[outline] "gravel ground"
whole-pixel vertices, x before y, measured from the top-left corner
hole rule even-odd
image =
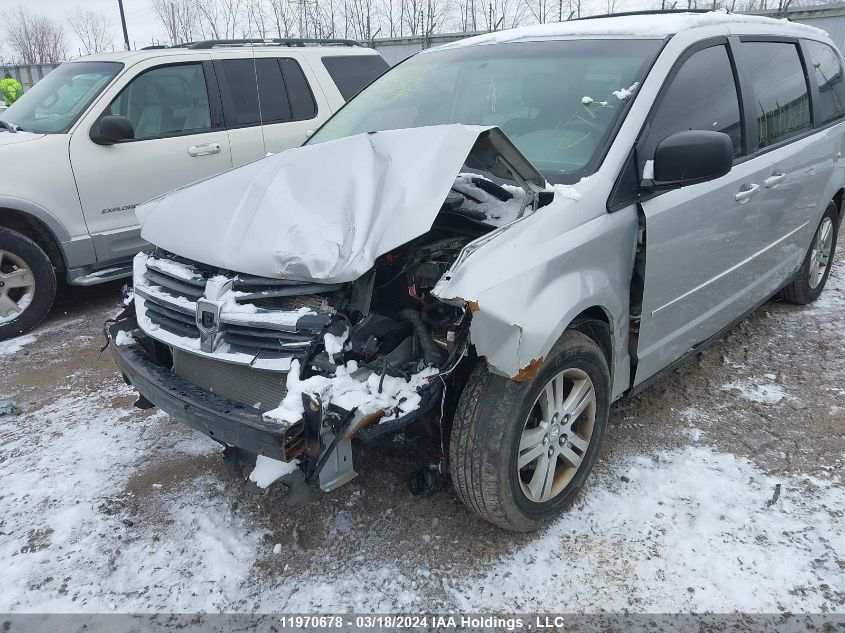
[[[404,478],[422,462],[410,439],[397,437],[354,453],[359,478],[295,511],[286,506],[280,486],[256,497],[228,475],[214,443],[161,414],[133,409],[133,392],[120,381],[99,330],[105,317],[116,312],[120,284],[63,292],[50,318],[30,335],[0,343],[0,395],[13,399],[21,412],[0,418],[0,552],[4,567],[0,612],[251,611],[282,612],[419,610],[625,612],[845,612],[845,538],[843,534],[845,435],[845,265],[837,264],[822,298],[809,308],[770,302],[720,342],[640,396],[616,405],[599,462],[575,506],[548,529],[526,536],[497,531],[464,509],[451,490],[418,499],[407,494]]]

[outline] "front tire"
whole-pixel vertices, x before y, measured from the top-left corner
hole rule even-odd
[[[35,242],[23,235],[10,229],[0,228],[0,341],[25,333],[37,325],[47,315],[54,301],[56,289],[56,279],[54,270],[48,256]]]
[[[781,291],[778,296],[784,301],[799,305],[806,305],[816,300],[823,290],[830,272],[836,246],[839,223],[839,213],[835,203],[831,201],[828,206],[821,220],[802,265],[793,281]]]
[[[482,361],[470,375],[458,404],[450,441],[451,472],[458,496],[472,510],[491,523],[511,531],[526,532],[542,527],[567,507],[583,485],[597,457],[607,424],[610,400],[610,374],[605,356],[594,341],[580,332],[567,330],[549,354],[537,376],[532,381],[518,382],[491,373]]]

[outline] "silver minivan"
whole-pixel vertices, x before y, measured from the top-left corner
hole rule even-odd
[[[845,187],[845,80],[841,57],[824,32],[784,21],[722,13],[687,13],[582,20],[493,33],[420,53],[386,73],[341,109],[303,146],[160,197],[137,209],[143,237],[157,248],[134,259],[134,302],[108,330],[119,369],[140,394],[139,407],[158,407],[220,442],[231,461],[248,461],[295,486],[313,482],[328,491],[354,478],[352,440],[366,442],[398,431],[433,433],[439,450],[419,449],[430,464],[417,474],[416,486],[434,485],[449,472],[460,500],[501,528],[524,531],[543,525],[572,501],[594,465],[613,401],[637,393],[774,296],[797,305],[814,301],[823,290],[834,253]]]

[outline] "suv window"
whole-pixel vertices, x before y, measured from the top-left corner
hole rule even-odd
[[[256,74],[258,82],[259,103],[261,117],[264,123],[284,122],[292,120],[291,110],[278,60],[274,58],[256,59]]]
[[[379,55],[352,55],[350,56],[331,56],[322,58],[322,62],[333,81],[344,99],[348,100],[374,79],[388,69],[388,63]]]
[[[757,119],[758,135],[756,146],[761,149],[801,133],[811,127],[808,87],[796,45],[791,43],[761,42],[746,42],[742,44],[744,61],[748,66],[748,73],[753,91],[754,107]]]
[[[126,116],[132,123],[136,140],[191,133],[199,133],[211,129],[209,102],[204,72],[201,63],[186,64],[159,67],[144,72],[132,80],[110,104],[107,113]]]
[[[298,62],[291,58],[281,58],[279,62],[282,70],[292,113],[293,120],[305,120],[314,118],[317,114],[317,109],[315,101],[307,80]]]
[[[843,82],[843,69],[839,57],[831,47],[821,42],[805,41],[806,47],[809,53],[808,68],[809,74],[815,81],[819,91],[819,123],[824,124],[842,116],[845,112],[845,82]]]
[[[227,127],[240,127],[260,124],[259,104],[256,83],[256,67],[252,58],[222,60],[214,62],[219,79],[224,108],[224,115]]]
[[[273,123],[310,119],[316,116],[316,104],[307,81],[298,63],[290,58],[245,58],[216,61],[215,66],[218,72],[227,126],[231,128]]]
[[[707,130],[723,132],[731,137],[735,156],[742,155],[743,149],[739,100],[733,70],[725,45],[717,45],[696,52],[685,61],[660,100],[646,136],[638,149],[641,171],[644,161],[652,159],[657,145],[666,137],[676,132],[688,130]]]

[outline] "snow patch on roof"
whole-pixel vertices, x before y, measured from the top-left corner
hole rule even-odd
[[[774,26],[808,34],[828,36],[824,31],[808,26],[761,16],[730,14],[721,10],[705,13],[692,13],[635,15],[588,19],[534,25],[484,34],[444,45],[431,50],[441,50],[469,46],[529,40],[569,37],[608,37],[623,36],[641,38],[662,38],[690,29],[723,25],[727,27],[735,25]]]

